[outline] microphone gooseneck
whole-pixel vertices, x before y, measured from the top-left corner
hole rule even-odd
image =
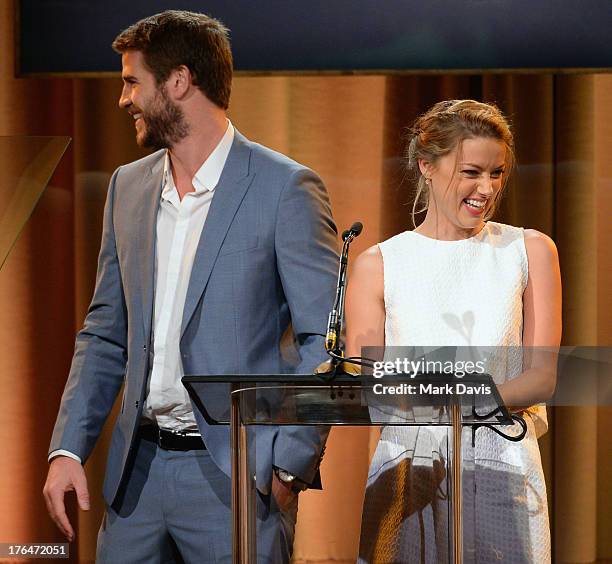
[[[316,369],[316,373],[335,373],[337,367],[341,362],[343,356],[343,352],[340,347],[339,338],[341,334],[343,325],[346,279],[348,267],[348,255],[350,243],[363,231],[363,225],[361,222],[354,222],[350,228],[342,233],[343,246],[339,264],[339,268],[335,300],[332,309],[329,314],[325,342],[325,349],[332,358]]]

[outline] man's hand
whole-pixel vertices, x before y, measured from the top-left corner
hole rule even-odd
[[[277,505],[281,511],[286,511],[297,494],[292,491],[290,483],[286,483],[279,479],[276,473],[273,473],[272,482],[272,494]]]
[[[69,491],[75,491],[80,509],[87,511],[90,507],[90,503],[86,477],[83,467],[79,462],[69,457],[59,455],[51,460],[46,482],[43,489],[43,493],[49,514],[58,527],[71,543],[74,539],[75,535],[66,513],[64,498],[65,493]]]

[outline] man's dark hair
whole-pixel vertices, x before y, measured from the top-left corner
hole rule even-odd
[[[183,64],[191,71],[193,84],[199,88],[211,102],[223,109],[228,109],[231,87],[233,63],[227,28],[220,21],[203,14],[185,11],[168,10],[141,20],[121,32],[112,43],[113,49],[119,53],[133,50],[142,52],[145,64],[155,77],[158,84],[164,83],[175,69]]]

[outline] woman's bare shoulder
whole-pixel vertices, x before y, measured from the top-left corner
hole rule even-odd
[[[557,248],[553,240],[547,235],[535,229],[525,229],[524,232],[525,245],[529,258],[531,262],[538,261],[536,262],[543,261],[547,262],[554,261],[558,262],[558,253]]]
[[[382,254],[378,245],[373,245],[360,254],[354,261],[353,272],[365,275],[378,275],[382,276],[383,272],[383,259]]]

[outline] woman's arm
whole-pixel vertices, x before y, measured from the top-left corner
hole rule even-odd
[[[347,289],[345,310],[346,324],[346,356],[361,356],[361,348],[365,346],[371,347],[384,347],[385,312],[384,299],[383,260],[378,246],[373,246],[357,257],[349,276]]]
[[[547,236],[535,230],[525,230],[525,243],[529,267],[528,281],[523,297],[523,339],[524,371],[517,377],[499,386],[499,391],[506,405],[511,406],[528,406],[545,401],[554,393],[556,383],[557,351],[561,338],[562,315],[561,306],[562,299],[560,270],[557,250],[553,241]]]

